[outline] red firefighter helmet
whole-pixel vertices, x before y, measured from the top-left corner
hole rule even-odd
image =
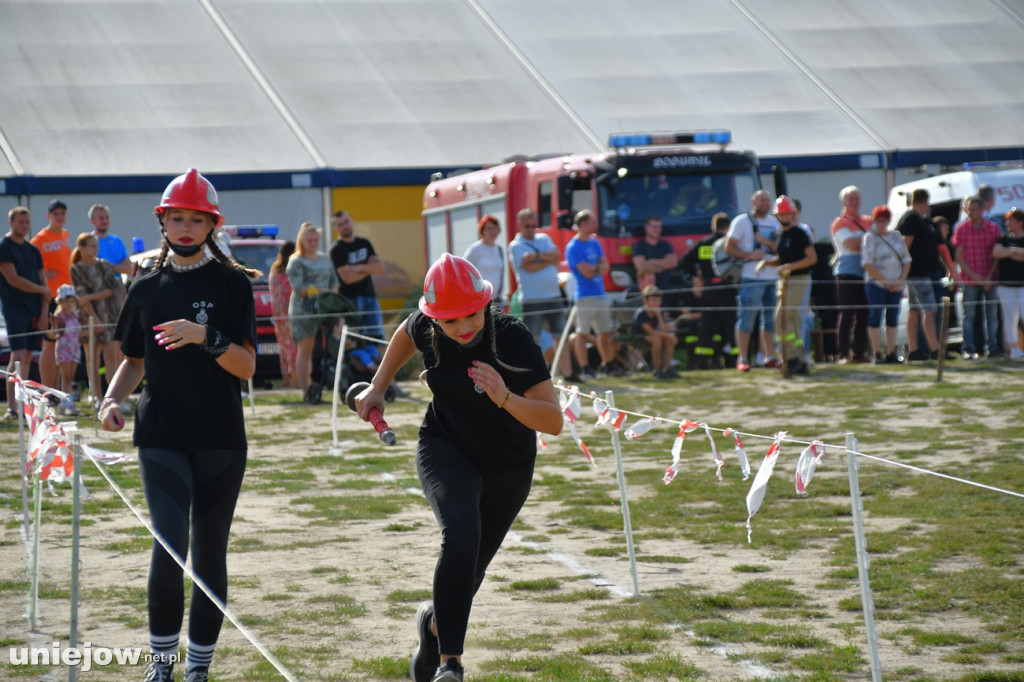
[[[775,202],[774,214],[796,213],[796,206],[792,199],[785,195],[780,195]]]
[[[163,194],[160,204],[154,208],[154,213],[159,217],[168,209],[175,208],[195,210],[211,214],[215,217],[215,227],[219,227],[225,219],[219,210],[219,203],[216,191],[212,184],[194,168],[190,168],[186,173],[177,177],[168,185]]]
[[[492,297],[493,289],[492,285],[482,277],[475,266],[463,258],[444,253],[428,270],[424,282],[424,292],[419,301],[419,308],[426,316],[437,319],[456,319],[475,313],[489,303]]]

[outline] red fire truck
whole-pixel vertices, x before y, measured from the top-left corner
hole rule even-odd
[[[461,255],[477,237],[476,225],[481,216],[492,213],[502,226],[502,244],[515,237],[517,211],[528,206],[538,213],[541,231],[548,234],[563,253],[573,234],[572,219],[579,210],[590,209],[600,220],[599,238],[612,268],[604,277],[607,291],[622,291],[636,281],[631,259],[633,245],[644,236],[643,227],[648,215],[657,215],[663,220],[663,236],[680,255],[711,231],[711,216],[722,211],[732,216],[749,209],[751,194],[761,187],[759,161],[752,151],[726,149],[732,137],[728,130],[690,133],[645,133],[612,135],[608,144],[611,151],[530,158],[515,157],[493,167],[445,176],[435,174],[425,191],[423,201],[424,242],[427,267],[444,252]],[[776,193],[785,192],[785,168],[773,167]],[[505,279],[508,294],[514,287],[515,281],[511,273]]]

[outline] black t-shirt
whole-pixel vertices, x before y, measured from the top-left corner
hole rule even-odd
[[[777,248],[777,252],[779,259],[779,265],[784,265],[796,262],[806,257],[805,249],[811,245],[810,239],[806,232],[796,224],[786,229],[780,232]],[[791,270],[791,275],[798,275],[809,274],[813,268],[809,266],[804,268]]]
[[[634,257],[638,255],[642,256],[648,260],[663,258],[673,252],[673,248],[671,244],[664,240],[660,240],[654,245],[649,244],[646,240],[641,240],[633,246],[632,253]],[[668,290],[672,288],[671,283],[671,270],[665,270],[655,274],[655,285],[664,290]]]
[[[641,334],[649,333],[642,327],[648,323],[656,332],[659,328],[659,316],[653,312],[641,307],[634,313],[633,326],[634,333]]]
[[[347,265],[365,264],[371,256],[376,255],[375,251],[370,241],[361,237],[355,237],[351,243],[338,240],[332,245],[329,254],[335,269]],[[339,279],[340,284],[339,293],[347,297],[366,296],[376,296],[371,275],[353,284],[347,284]]]
[[[40,284],[39,273],[43,266],[41,254],[37,247],[26,240],[19,244],[6,236],[0,238],[0,261],[13,263],[17,274],[33,283]],[[40,314],[41,308],[40,295],[22,291],[10,285],[4,276],[0,275],[0,300],[5,311],[9,310],[13,314],[36,316]]]
[[[144,359],[145,383],[136,411],[134,442],[137,447],[158,447],[189,451],[215,449],[243,450],[247,447],[239,379],[219,366],[214,359],[196,344],[169,351],[156,343],[154,325],[178,319],[210,325],[238,345],[247,339],[254,344],[256,337],[254,303],[251,285],[245,274],[212,261],[193,271],[175,273],[167,266],[133,281],[117,323],[115,334],[126,356]]]
[[[998,283],[1001,286],[1019,287],[1024,286],[1024,263],[1010,258],[1004,258],[997,261]],[[998,239],[997,243],[1005,247],[1019,247],[1024,248],[1024,237],[1016,238],[1009,234],[1005,234]]]
[[[527,327],[515,317],[499,313],[494,315],[495,340],[500,358],[508,365],[527,370],[522,372],[511,371],[498,364],[486,339],[471,347],[461,346],[447,337],[439,328],[432,332],[433,321],[417,310],[406,320],[405,329],[423,356],[427,384],[434,394],[420,429],[420,438],[439,437],[450,441],[484,470],[505,469],[531,461],[536,457],[536,433],[516,420],[508,411],[499,408],[486,393],[478,393],[468,371],[474,360],[486,362],[499,372],[512,392],[521,395],[528,389],[551,378],[539,347]],[[432,334],[438,335],[439,363],[432,346]]]
[[[934,274],[942,269],[938,249],[940,238],[938,231],[930,218],[921,216],[917,211],[910,210],[901,217],[896,229],[905,237],[914,237],[909,253],[912,259],[908,277],[913,278],[930,278]]]

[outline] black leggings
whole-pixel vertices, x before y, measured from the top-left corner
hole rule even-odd
[[[440,554],[436,565],[433,586],[434,608],[441,653],[448,655],[462,655],[473,598],[483,581],[486,569],[527,498],[532,484],[534,460],[498,471],[482,471],[476,462],[447,439],[420,437],[417,455],[417,469],[422,488],[440,526],[442,535]]]
[[[227,596],[227,577],[226,554],[230,527],[246,464],[246,451],[214,450],[187,452],[158,448],[139,448],[139,461],[142,480],[154,528],[183,560],[188,555],[190,530],[189,518],[191,506],[191,544],[193,572],[224,602]],[[171,635],[180,633],[184,609],[183,572],[161,545],[154,541],[148,585],[148,604],[150,632],[155,635]],[[207,645],[216,643],[224,615],[197,586],[193,586],[189,622],[189,639],[194,643]]]

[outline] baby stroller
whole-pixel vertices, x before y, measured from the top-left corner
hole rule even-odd
[[[332,292],[322,292],[316,296],[316,311],[318,318],[311,361],[312,367],[312,379],[303,398],[306,403],[317,405],[322,401],[323,388],[333,388],[339,348],[339,338],[334,335],[334,331],[346,316],[356,312],[356,307],[346,296]],[[343,364],[339,390],[343,395],[351,381]]]

